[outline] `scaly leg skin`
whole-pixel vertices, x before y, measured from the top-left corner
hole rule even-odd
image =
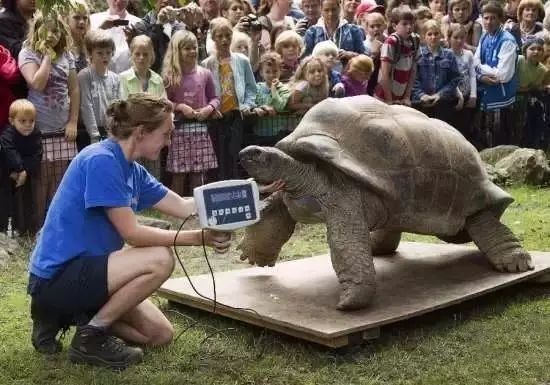
[[[293,233],[296,223],[289,213],[282,199],[283,195],[283,191],[278,191],[266,199],[267,205],[261,212],[261,219],[258,223],[246,228],[244,237],[237,249],[243,250],[240,257],[243,261],[248,259],[249,263],[253,265],[264,266],[274,266],[283,245],[286,243]]]
[[[401,238],[401,232],[390,231],[386,230],[376,230],[370,232],[370,240],[372,251],[372,256],[389,256],[392,254],[394,254],[399,245]]]
[[[354,204],[347,202],[347,207],[336,207],[327,213],[327,236],[330,247],[332,265],[336,273],[341,289],[337,310],[351,310],[363,308],[371,301],[376,291],[375,272],[370,245],[370,237],[366,219],[362,214],[362,210],[357,210],[357,207],[361,207],[361,203]]]
[[[509,228],[498,220],[491,211],[485,210],[467,218],[465,227],[474,242],[478,247],[487,257],[496,270],[503,272],[523,272],[529,270],[534,269],[530,254],[520,245],[519,241]]]

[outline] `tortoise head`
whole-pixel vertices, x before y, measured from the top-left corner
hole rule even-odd
[[[285,175],[285,171],[294,159],[277,148],[271,147],[263,147],[253,145],[255,146],[248,146],[239,152],[240,163],[245,169],[249,175],[261,183],[267,183],[272,182],[278,179],[284,179]]]

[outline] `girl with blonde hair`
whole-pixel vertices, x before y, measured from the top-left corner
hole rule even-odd
[[[197,65],[198,45],[195,35],[188,31],[178,31],[173,36],[168,47],[163,66],[163,77],[167,90],[168,99],[173,102],[177,120],[175,133],[168,151],[166,170],[173,175],[171,189],[183,196],[187,180],[190,190],[204,183],[205,174],[208,170],[218,168],[217,159],[207,127],[206,120],[216,115],[221,102],[216,95],[215,85],[212,74],[209,70]]]

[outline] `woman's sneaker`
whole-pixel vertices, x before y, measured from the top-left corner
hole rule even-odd
[[[105,329],[89,325],[78,326],[69,350],[69,359],[75,363],[83,363],[111,368],[117,370],[122,370],[133,364],[141,362],[143,358],[143,352],[141,348],[127,346],[123,341],[107,333]]]

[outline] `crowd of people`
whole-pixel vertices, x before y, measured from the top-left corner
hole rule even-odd
[[[75,0],[70,13],[54,15],[36,11],[35,0],[3,0],[0,15],[0,179],[0,232],[6,232],[11,217],[11,227],[21,233],[34,234],[41,225],[47,208],[71,159],[86,146],[108,137],[106,111],[112,102],[140,92],[167,97],[174,105],[176,126],[159,175],[173,191],[183,194],[208,180],[238,177],[238,151],[248,144],[272,145],[294,128],[301,114],[327,97],[344,97],[367,94],[389,104],[402,104],[416,108],[431,116],[449,122],[478,148],[512,144],[547,149],[550,142],[550,9],[539,0],[507,0],[504,4],[493,0],[429,0],[425,5],[416,0],[361,0],[259,0],[204,0],[183,6],[175,0],[157,0],[156,7],[141,18],[128,12],[128,0],[106,0],[106,11],[92,13],[86,0]]]

